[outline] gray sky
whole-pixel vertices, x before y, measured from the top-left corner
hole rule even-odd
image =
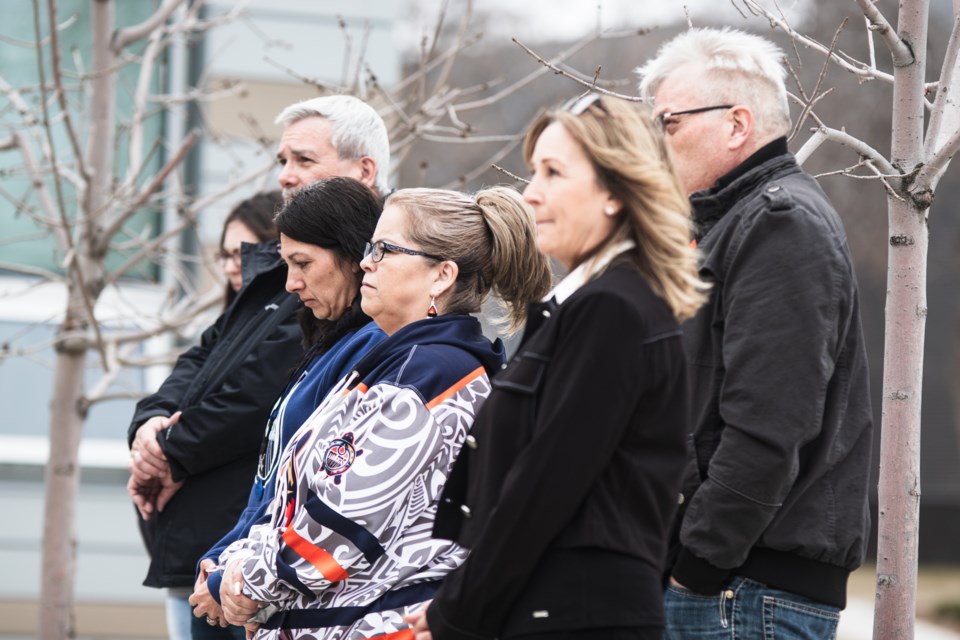
[[[501,17],[491,22],[485,37],[493,39],[516,37],[525,42],[534,43],[547,40],[571,40],[586,36],[598,28],[615,30],[665,25],[686,22],[685,8],[695,26],[706,20],[718,20],[735,27],[769,28],[768,23],[755,19],[747,22],[728,0],[474,0],[475,13],[496,12]],[[432,28],[444,0],[405,0],[410,11],[404,11],[401,20],[408,24],[400,30],[406,46],[416,46],[424,32]],[[803,8],[812,6],[812,0],[782,0],[778,3],[765,0],[764,5],[775,11],[778,4],[792,22],[802,21]],[[449,0],[448,15],[458,12],[465,0]]]

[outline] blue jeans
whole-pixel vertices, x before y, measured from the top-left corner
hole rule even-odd
[[[664,595],[664,608],[666,621],[665,640],[835,640],[840,609],[784,591],[773,589],[753,580],[737,577],[731,580],[720,594],[713,596],[704,596],[673,585],[669,585]]]

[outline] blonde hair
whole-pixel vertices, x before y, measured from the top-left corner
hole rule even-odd
[[[538,139],[547,126],[557,122],[579,144],[593,165],[599,184],[623,205],[618,217],[620,223],[604,246],[630,238],[637,245],[626,254],[654,291],[665,301],[680,322],[691,317],[706,299],[705,292],[709,287],[698,278],[697,253],[691,245],[692,228],[689,202],[678,176],[670,164],[662,136],[654,123],[650,110],[639,104],[617,99],[599,98],[580,114],[559,110],[548,112],[536,120],[527,134],[524,144],[524,158],[529,166]]]
[[[387,205],[401,207],[410,217],[407,235],[423,252],[440,256],[456,263],[458,267],[457,280],[439,302],[444,313],[478,312],[491,291],[504,303],[507,311],[507,333],[515,332],[526,321],[526,305],[541,298],[550,290],[551,276],[547,260],[537,249],[533,214],[516,191],[507,187],[495,187],[482,190],[471,196],[455,191],[421,188],[399,190],[389,197]]]
[[[750,108],[754,115],[756,132],[762,137],[781,136],[789,131],[791,122],[785,81],[787,72],[782,63],[784,54],[780,48],[761,36],[730,28],[697,28],[683,32],[662,46],[655,57],[635,70],[641,78],[639,88],[643,97],[652,98],[661,82],[680,67],[691,65],[709,73],[705,82],[696,88],[699,97],[706,104],[742,104]]]

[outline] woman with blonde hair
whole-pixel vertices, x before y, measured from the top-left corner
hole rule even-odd
[[[663,568],[670,521],[675,512],[688,423],[686,408],[686,373],[679,322],[691,316],[705,299],[690,238],[688,202],[647,109],[633,103],[589,94],[539,118],[526,136],[524,155],[534,174],[523,195],[536,214],[538,248],[570,272],[541,303],[532,308],[518,353],[493,381],[494,389],[473,425],[468,447],[462,451],[444,491],[433,534],[455,540],[471,551],[466,562],[450,574],[426,612],[408,618],[418,639],[519,638],[658,639],[662,631]]]
[[[476,411],[490,393],[490,379],[504,361],[502,342],[485,339],[473,314],[491,292],[504,302],[512,325],[522,325],[528,301],[545,295],[551,282],[547,261],[536,249],[533,216],[516,191],[498,187],[471,195],[428,189],[400,190],[389,198],[359,266],[362,271],[361,308],[388,336],[363,356],[291,438],[279,460],[274,498],[264,519],[220,554],[221,598],[226,621],[256,630],[256,638],[330,639],[411,636],[402,616],[416,611],[435,594],[442,578],[462,561],[465,554],[455,543],[433,539],[431,533],[442,486],[465,440]]]

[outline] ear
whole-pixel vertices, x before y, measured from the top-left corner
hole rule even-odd
[[[732,108],[727,115],[727,123],[730,128],[730,132],[727,145],[728,149],[732,151],[740,150],[749,143],[753,135],[754,123],[754,117],[751,111],[747,106],[739,105]]]
[[[376,162],[371,156],[363,156],[358,160],[361,173],[359,180],[369,187],[373,187],[375,183],[377,172],[377,167]]]
[[[459,269],[456,263],[450,260],[445,260],[437,266],[436,277],[433,284],[430,289],[430,295],[434,297],[440,297],[454,286],[459,272]]]
[[[618,199],[611,196],[608,196],[606,201],[604,205],[604,212],[611,209],[615,212],[611,214],[610,213],[610,217],[615,217],[620,214],[623,208],[623,203]]]

